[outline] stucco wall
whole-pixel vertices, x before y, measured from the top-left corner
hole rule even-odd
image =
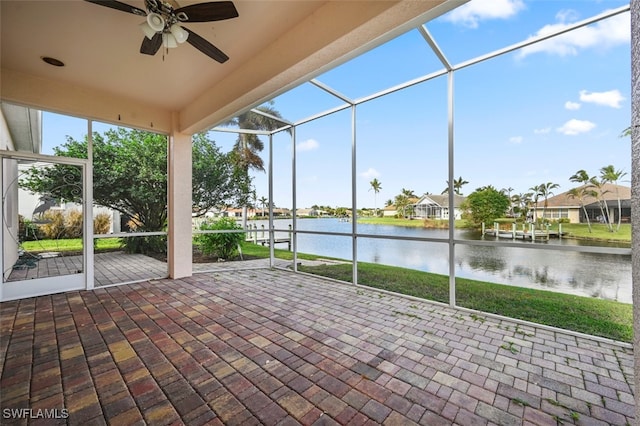
[[[18,170],[16,160],[3,160],[2,169],[2,196],[0,200],[0,206],[2,213],[2,240],[0,243],[2,247],[3,265],[2,263],[3,275],[6,279],[11,272],[11,268],[15,263],[18,257],[18,247],[17,238],[19,226],[18,217],[18,189],[16,184],[10,185],[16,181]],[[4,116],[0,110],[0,149],[7,150],[13,150],[13,143]]]

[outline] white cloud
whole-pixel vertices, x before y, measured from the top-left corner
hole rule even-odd
[[[546,134],[550,133],[551,129],[550,127],[545,127],[547,128],[534,129],[534,134]]]
[[[621,107],[620,103],[625,99],[618,90],[612,90],[604,92],[589,92],[583,89],[580,93],[580,98],[581,102],[594,103],[598,105],[606,106],[614,108],[619,108]]]
[[[510,137],[509,140],[510,143],[519,144],[523,142],[523,137],[521,136],[512,136],[514,137]]]
[[[314,139],[308,139],[308,140],[301,142],[298,143],[296,147],[297,150],[302,152],[303,151],[309,151],[313,150],[318,149],[319,145],[319,143]]]
[[[559,22],[564,23],[568,23],[577,21],[579,19],[579,15],[577,11],[572,9],[566,9],[559,11],[556,15],[556,20]]]
[[[564,106],[568,110],[576,110],[580,109],[581,105],[580,103],[569,101],[567,101]]]
[[[557,131],[566,135],[570,135],[572,136],[591,131],[592,129],[596,127],[596,124],[586,120],[571,119],[562,126],[557,129]]]
[[[461,24],[470,28],[477,28],[480,21],[494,19],[507,19],[515,15],[521,10],[525,8],[523,0],[473,0],[455,9],[445,16],[444,19],[455,24]]]
[[[586,26],[550,39],[525,47],[518,52],[517,57],[523,58],[531,54],[542,52],[560,56],[575,56],[582,50],[592,48],[604,49],[621,44],[630,43],[630,13],[623,13],[592,25]],[[565,28],[571,24],[565,20],[574,17],[566,14],[559,14],[555,17],[560,22],[547,25],[538,30],[535,35],[529,37],[529,39],[547,35]]]
[[[360,173],[360,176],[366,179],[371,179],[376,178],[380,176],[380,174],[376,169],[372,168],[367,168],[369,169],[364,172]]]

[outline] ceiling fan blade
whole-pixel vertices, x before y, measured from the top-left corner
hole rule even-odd
[[[226,62],[229,58],[226,54],[203,38],[197,34],[183,27],[183,29],[189,33],[189,35],[186,41],[199,50],[203,53],[220,63]]]
[[[174,11],[175,14],[180,21],[187,22],[207,22],[223,20],[234,18],[239,16],[239,15],[232,1],[221,1],[217,2],[210,2],[191,5],[179,8]]]
[[[99,5],[126,12],[135,14],[141,16],[145,16],[147,15],[146,11],[136,7],[114,0],[84,0],[87,2]]]
[[[143,41],[140,49],[140,53],[154,56],[162,45],[162,33],[156,33],[150,41],[147,37],[143,37]]]

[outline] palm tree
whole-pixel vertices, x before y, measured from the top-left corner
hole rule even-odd
[[[401,194],[409,198],[415,198],[417,197],[414,191],[403,188],[401,190]]]
[[[572,182],[578,183],[582,185],[583,189],[582,190],[582,197],[589,195],[589,190],[586,185],[590,183],[591,178],[585,170],[580,169],[573,175],[568,179]],[[584,211],[588,224],[590,230],[591,228],[588,213],[585,206]]]
[[[248,175],[249,170],[264,171],[264,163],[259,154],[264,148],[264,144],[256,134],[239,133],[233,148],[234,157],[236,166],[243,174]],[[255,109],[267,115],[260,114],[251,110],[243,113],[222,124],[226,126],[236,126],[241,129],[250,130],[275,130],[284,123],[277,119],[282,117],[279,112],[272,107],[273,102],[258,107]],[[247,212],[247,205],[246,201],[243,206],[243,227],[246,228]],[[248,195],[249,188],[247,188],[246,195]]]
[[[543,212],[543,218],[545,217],[545,213],[547,208],[547,203],[549,196],[550,196],[554,195],[552,191],[550,190],[555,189],[560,187],[559,184],[554,183],[550,182],[546,182],[548,183],[543,183],[538,186],[539,192],[540,190],[540,195],[544,197]]]
[[[589,232],[590,234],[592,231],[591,224],[589,218],[588,213],[584,204],[584,200],[586,196],[593,195],[592,193],[593,191],[588,190],[586,186],[582,186],[577,188],[573,188],[569,190],[567,194],[569,198],[578,199],[585,215],[587,221]]]
[[[377,178],[374,178],[370,183],[371,188],[369,189],[374,191],[374,213],[376,217],[378,216],[377,211],[377,195],[380,191],[382,189],[380,181],[379,182]]]
[[[606,200],[604,199],[604,195],[610,191],[604,189],[604,185],[605,183],[594,176],[590,178],[588,188],[594,191],[592,193],[596,199],[600,208],[603,220],[605,221],[610,232],[613,232],[613,227],[609,216],[609,212],[606,204]]]
[[[618,207],[618,220],[617,227],[616,231],[619,231],[621,224],[621,201],[617,185],[619,180],[627,174],[621,170],[615,170],[614,165],[609,165],[600,169],[602,183],[611,183],[615,185],[615,190],[617,199]]]
[[[262,208],[262,212],[261,214],[263,218],[265,214],[265,208],[268,204],[268,199],[264,196],[263,196],[258,200]]]
[[[453,184],[454,189],[454,193],[458,195],[462,195],[461,190],[462,186],[463,186],[469,183],[469,182],[465,180],[460,176],[458,179],[454,179]],[[449,180],[446,180],[446,187],[441,193],[441,195],[445,194],[449,192]]]
[[[461,190],[462,186],[463,186],[469,183],[469,182],[465,180],[460,176],[458,179],[454,179],[453,185],[454,189],[454,193],[458,195],[462,195]]]
[[[502,193],[507,195],[511,203],[510,206],[509,213],[512,218],[514,214],[513,202],[511,194],[511,192],[515,189],[511,187],[508,188],[505,188],[501,189],[501,191]]]
[[[514,216],[516,212],[519,213],[520,217],[524,217],[526,219],[528,215],[528,209],[530,201],[531,193],[521,193],[519,194],[515,194],[511,197],[512,209]]]
[[[404,193],[401,193],[395,197],[394,204],[395,202],[396,211],[402,211],[402,217],[405,217],[406,211],[407,206],[410,204],[409,197]],[[404,188],[403,191],[404,192]]]
[[[533,216],[533,222],[536,223],[538,218],[537,215],[537,210],[539,197],[542,195],[540,185],[536,185],[528,189],[531,191],[531,203],[532,201],[534,211]]]

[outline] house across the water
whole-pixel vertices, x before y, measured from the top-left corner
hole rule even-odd
[[[544,218],[549,220],[568,219],[570,223],[587,223],[587,216],[590,222],[605,222],[603,211],[612,218],[612,222],[617,223],[620,216],[623,223],[630,221],[631,211],[631,189],[628,187],[609,183],[602,186],[599,198],[591,195],[585,195],[581,201],[579,196],[572,196],[570,190],[547,199],[545,209],[545,200],[539,200],[535,210],[535,219]],[[583,186],[577,190],[592,189]],[[618,200],[620,200],[620,211],[618,207]]]

